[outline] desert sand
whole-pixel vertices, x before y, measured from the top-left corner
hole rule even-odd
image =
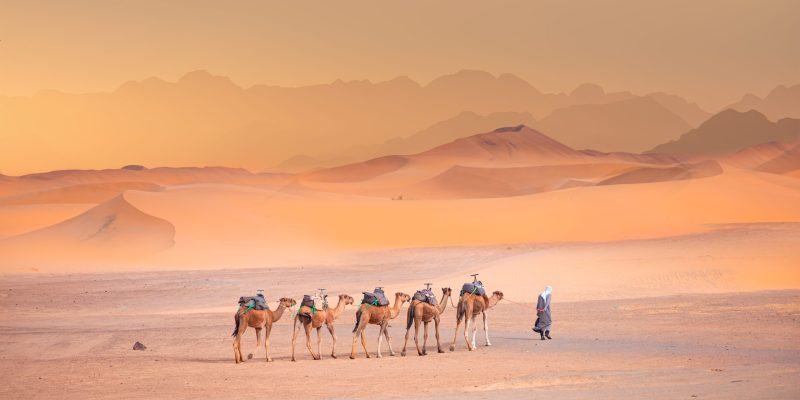
[[[225,168],[147,168],[135,165],[109,170],[69,170],[3,178],[0,187],[0,364],[2,398],[154,398],[240,398],[262,389],[277,398],[399,398],[413,395],[446,398],[528,398],[553,395],[562,398],[798,398],[800,350],[796,338],[800,332],[800,184],[795,143],[758,144],[731,154],[690,157],[573,149],[532,128],[516,125],[466,137],[415,154],[393,155],[351,164],[293,174]],[[237,298],[263,288],[273,308],[280,297],[299,299],[321,287],[356,297],[376,286],[412,294],[427,282],[457,290],[477,272],[490,290],[502,290],[506,299],[488,313],[493,346],[468,353],[460,336],[455,353],[348,360],[355,307],[349,307],[337,323],[339,360],[312,361],[300,342],[298,363],[290,362],[291,311],[277,323],[271,338],[273,363],[267,364],[260,353],[243,365],[234,365],[231,334]],[[554,286],[554,339],[542,342],[529,330],[535,318],[531,305],[545,285]],[[454,311],[447,310],[440,330],[445,349],[453,338]],[[396,352],[402,347],[405,307],[390,329]],[[253,349],[255,340],[252,328],[244,337],[245,355]],[[367,328],[370,350],[375,351],[377,328]],[[149,347],[141,353],[130,348],[136,340]]]
[[[437,354],[433,342],[428,342],[429,356],[389,357],[385,346],[383,359],[348,358],[355,309],[348,308],[337,323],[339,359],[329,358],[330,339],[323,330],[323,360],[314,362],[301,344],[297,363],[290,361],[291,320],[287,315],[277,322],[271,337],[272,363],[265,363],[262,352],[239,366],[234,364],[230,336],[236,296],[264,287],[273,308],[279,296],[297,297],[323,285],[332,292],[355,295],[379,282],[391,291],[417,288],[415,281],[435,270],[454,271],[453,278],[432,280],[438,285],[459,285],[472,270],[464,259],[494,259],[510,250],[503,248],[438,251],[435,259],[426,250],[374,255],[394,262],[260,269],[137,273],[4,276],[0,284],[2,398],[239,398],[264,392],[272,398],[406,398],[410,396],[445,398],[594,398],[715,399],[748,398],[794,399],[800,391],[800,350],[797,339],[800,329],[800,293],[796,290],[717,294],[683,294],[658,297],[605,300],[578,300],[567,279],[555,282],[553,340],[541,341],[529,330],[535,316],[529,308],[504,301],[489,313],[491,347],[483,346],[483,333],[479,333],[477,351],[467,352],[461,336],[453,353]],[[550,277],[530,272],[529,289],[512,299],[529,303]],[[713,282],[714,276],[679,274],[661,280],[675,285]],[[402,348],[405,311],[389,328],[395,352]],[[448,305],[443,316],[442,341],[448,345],[453,336],[454,312]],[[505,282],[488,273],[484,278],[489,288],[505,290]],[[245,355],[256,347],[253,330],[246,331],[243,344]],[[372,325],[367,331],[369,349],[375,353],[377,329]],[[636,277],[617,276],[616,282],[637,283]],[[144,352],[130,349],[136,340],[148,346]],[[556,270],[572,270],[568,264]]]

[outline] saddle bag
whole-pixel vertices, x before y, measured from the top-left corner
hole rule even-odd
[[[301,302],[301,307],[306,307],[313,308],[315,304],[313,297],[309,295],[304,295],[303,299]]]
[[[247,307],[250,309],[261,310],[267,310],[268,308],[266,300],[264,296],[260,294],[255,295],[257,296],[241,296],[239,300],[239,305]]]
[[[485,290],[481,282],[479,281],[474,283],[466,283],[462,286],[461,293],[462,296],[465,293],[478,294],[476,295],[485,296]]]
[[[370,304],[376,306],[388,306],[389,302],[384,293],[383,290],[376,288],[375,292],[362,292],[363,294],[362,304]]]
[[[436,297],[432,291],[428,289],[425,289],[418,291],[414,294],[413,299],[416,300],[428,303],[434,306],[438,304]]]
[[[377,288],[373,291],[378,300],[378,304],[381,306],[388,306],[389,302],[384,292],[381,288]]]

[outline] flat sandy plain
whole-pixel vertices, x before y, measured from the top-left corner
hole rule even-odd
[[[398,355],[403,342],[406,307],[390,329],[397,357],[390,357],[384,345],[384,359],[366,359],[359,348],[357,360],[348,359],[355,308],[349,307],[337,323],[339,359],[330,358],[330,338],[323,328],[323,360],[314,362],[299,341],[297,362],[290,362],[291,314],[277,322],[271,338],[272,363],[265,363],[263,352],[241,365],[234,364],[230,338],[236,295],[250,293],[253,287],[265,288],[273,308],[278,297],[297,297],[318,287],[355,296],[379,281],[390,291],[413,289],[418,283],[408,277],[424,275],[434,264],[454,276],[437,284],[457,286],[470,270],[463,259],[503,260],[541,251],[534,248],[497,247],[400,250],[363,256],[366,263],[286,268],[90,274],[5,274],[0,281],[0,399],[99,398],[365,398],[515,398],[616,399],[622,398],[707,399],[755,398],[770,399],[797,399],[800,393],[800,290],[713,293],[727,290],[721,286],[710,287],[707,293],[644,297],[615,285],[618,297],[596,290],[597,295],[559,294],[562,287],[555,286],[553,341],[539,341],[529,329],[535,318],[530,308],[504,301],[490,312],[490,348],[479,331],[477,351],[468,352],[460,334],[455,353],[447,350],[453,336],[455,314],[448,305],[441,326],[444,354],[436,354],[432,331],[425,358],[411,350],[406,358]],[[254,330],[247,330],[243,343],[245,355],[255,348]],[[533,282],[529,296],[515,295],[511,300],[530,302],[541,288]],[[369,351],[376,352],[376,326],[368,327]],[[145,352],[130,349],[135,340],[147,345]],[[676,282],[708,278],[677,275]],[[489,288],[503,290],[487,278]],[[573,244],[570,253],[584,251]]]

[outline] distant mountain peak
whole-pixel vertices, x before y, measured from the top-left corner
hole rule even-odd
[[[501,127],[494,130],[493,132],[499,133],[510,132],[520,132],[523,128],[527,128],[528,127],[523,124],[511,127]]]
[[[570,94],[570,96],[587,97],[598,96],[602,96],[606,93],[604,89],[599,85],[594,83],[583,83],[575,88]]]
[[[713,116],[696,128],[689,131],[677,139],[657,146],[648,152],[685,155],[723,155],[732,154],[748,146],[773,141],[785,143],[800,137],[800,119],[785,118],[778,122],[772,122],[763,114],[756,110],[740,111],[733,109],[726,109]]]
[[[214,75],[205,70],[196,70],[188,73],[178,79],[177,84],[186,86],[203,87],[208,86],[217,88],[222,86],[226,86],[233,88],[242,89],[232,81],[229,77],[217,75]]]

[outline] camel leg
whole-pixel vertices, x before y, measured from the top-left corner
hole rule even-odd
[[[437,349],[438,353],[444,353],[441,346],[440,339],[440,334],[439,329],[440,319],[438,315],[437,315],[434,320],[435,326],[434,325],[435,330],[435,334],[437,345]]]
[[[332,344],[331,357],[335,359],[337,358],[335,352],[336,343],[337,339],[335,332],[333,323],[329,323],[326,325],[332,339]]]
[[[311,323],[304,323],[304,329],[306,337],[306,346],[312,356],[312,358],[316,360],[317,358],[313,351],[311,343]]]
[[[390,356],[394,356],[396,355],[392,347],[390,335],[388,331],[388,321],[386,322],[386,326],[384,329],[384,333],[389,348],[390,354]]]
[[[461,320],[462,319],[458,318],[456,327],[454,331],[454,335],[452,343],[450,346],[450,350],[451,352],[455,350],[456,343],[459,330],[461,324]]]
[[[382,342],[383,338],[383,334],[385,327],[385,323],[381,323],[379,326],[378,342],[377,347],[377,358],[382,358],[381,349]]]
[[[473,315],[472,322],[471,320],[473,329],[472,334],[472,347],[473,349],[477,347],[476,342],[476,338],[478,327],[476,323],[476,319]]]
[[[274,361],[270,358],[269,353],[269,339],[271,332],[272,327],[271,324],[270,324],[265,327],[265,335],[264,339],[265,347],[266,362],[271,362]]]
[[[357,326],[356,330],[353,335],[352,345],[351,349],[351,353],[350,357],[351,359],[355,359],[356,358],[356,354],[355,350],[357,341],[358,340],[360,324]]]
[[[410,327],[408,327],[404,338],[404,345],[402,350],[401,351],[401,356],[405,357],[406,356],[407,344],[410,332]]]
[[[235,359],[235,363],[238,364],[243,361],[241,359],[240,347],[239,340],[240,342],[240,337],[237,333],[237,335],[234,340],[233,345],[234,355]]]
[[[489,338],[488,321],[488,316],[484,311],[483,315],[484,329],[486,342],[486,346],[491,346],[491,343]]]
[[[252,359],[254,354],[257,354],[261,347],[261,328],[253,328],[255,329],[256,339],[256,348],[253,353],[248,353],[247,359]]]
[[[367,345],[365,332],[366,328],[366,325],[361,331],[361,340],[362,346],[364,350],[366,359],[367,358],[371,358],[368,351]]]
[[[418,341],[419,330],[420,320],[415,318],[414,323],[415,334],[414,335],[414,340],[418,355],[422,356],[423,352],[420,348]]]
[[[299,332],[299,327],[298,323],[300,318],[297,314],[294,319],[293,325],[292,346],[292,361],[296,361],[295,354],[295,350],[297,335]]]
[[[317,340],[317,356],[316,360],[320,360],[321,358],[321,340],[322,342],[321,333],[321,326],[316,328]]]
[[[469,338],[469,325],[470,319],[469,317],[465,317],[465,318],[464,338],[467,345],[468,350],[471,351],[473,350]]]
[[[429,326],[430,321],[426,321],[428,322],[424,322],[424,335],[423,340],[422,355],[427,355],[427,342],[428,338]]]
[[[234,341],[233,345],[235,356],[235,361],[237,364],[243,362],[244,360],[242,356],[241,347],[241,339],[247,327],[247,322],[244,317],[239,317],[241,318],[238,331]]]

